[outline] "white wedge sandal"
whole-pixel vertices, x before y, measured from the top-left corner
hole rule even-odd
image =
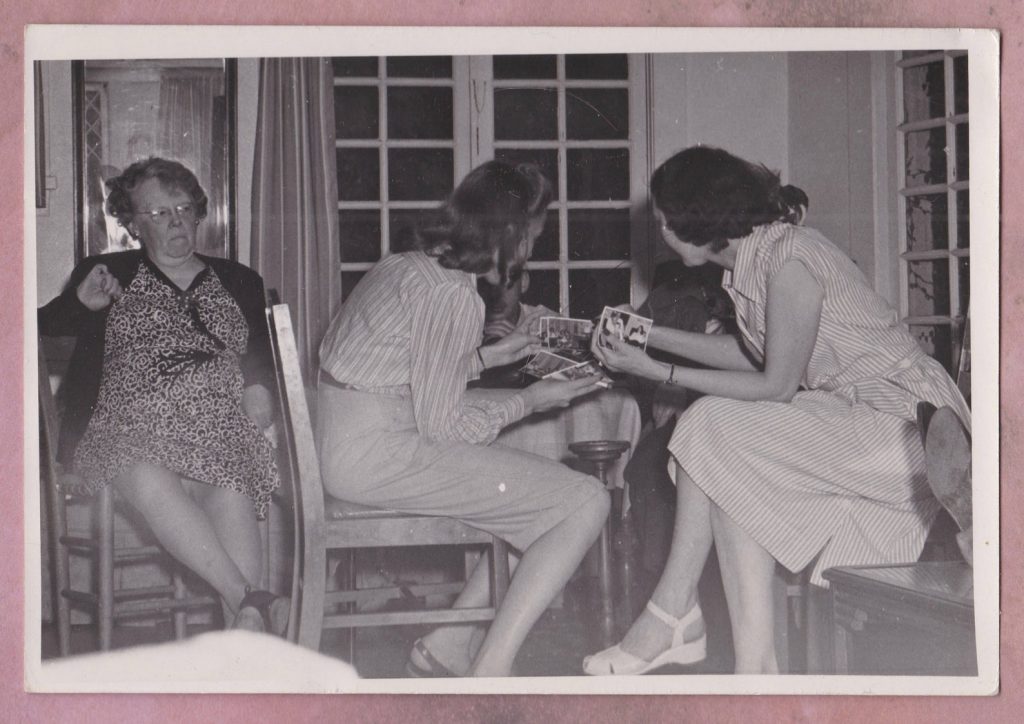
[[[648,601],[646,608],[651,614],[673,629],[671,646],[649,662],[625,651],[617,645],[585,658],[583,662],[583,669],[586,674],[596,676],[619,675],[640,675],[669,664],[687,665],[699,662],[706,658],[706,631],[693,641],[684,642],[683,633],[689,626],[703,618],[699,605],[694,605],[686,615],[677,619],[666,612],[652,601]]]

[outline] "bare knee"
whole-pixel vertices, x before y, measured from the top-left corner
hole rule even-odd
[[[595,522],[599,525],[603,525],[609,514],[611,509],[611,502],[609,492],[602,486],[596,488],[589,498],[580,509],[582,514],[586,516],[589,521]]]
[[[127,500],[135,509],[143,509],[148,503],[161,501],[165,493],[182,491],[181,481],[178,476],[165,468],[148,462],[140,462],[134,464],[127,470],[115,479],[112,483],[119,494]]]

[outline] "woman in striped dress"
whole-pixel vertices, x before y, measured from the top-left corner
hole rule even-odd
[[[813,563],[811,582],[824,586],[820,571],[835,565],[896,563],[917,560],[938,505],[926,483],[923,447],[915,422],[918,401],[951,407],[969,427],[969,410],[943,367],[923,353],[887,302],[872,290],[851,259],[818,233],[792,224],[777,175],[719,149],[696,147],[677,153],[654,173],[651,185],[656,217],[666,244],[690,267],[713,262],[725,268],[722,286],[734,301],[740,336],[707,335],[655,327],[647,343],[714,369],[687,368],[656,362],[641,351],[615,341],[593,350],[610,368],[691,388],[706,395],[682,414],[670,442],[670,468],[679,492],[672,552],[649,604],[620,644],[585,659],[584,670],[591,675],[643,673],[668,663],[691,664],[704,657],[706,638],[696,587],[712,542],[718,554],[732,623],[737,673],[777,672],[774,648],[771,584],[776,561],[796,572]]]
[[[466,384],[485,369],[514,362],[539,349],[540,340],[527,332],[534,317],[528,314],[514,331],[492,345],[481,346],[485,307],[476,289],[477,274],[496,284],[508,283],[509,270],[521,266],[541,229],[551,195],[550,185],[536,168],[491,161],[470,172],[445,204],[440,224],[419,234],[420,250],[390,255],[375,266],[356,286],[331,325],[320,349],[319,446],[324,484],[330,494],[343,500],[416,514],[453,517],[503,538],[522,554],[506,596],[483,642],[471,626],[443,626],[416,643],[406,671],[411,675],[509,676],[514,657],[529,630],[567,581],[599,533],[609,511],[609,499],[600,482],[555,461],[491,444],[501,429],[533,412],[567,406],[572,399],[597,389],[597,376],[570,381],[541,380],[498,401],[467,397]],[[489,601],[488,567],[481,561],[454,606],[483,608]]]

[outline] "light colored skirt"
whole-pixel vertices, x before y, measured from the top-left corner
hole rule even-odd
[[[477,445],[461,442],[427,440],[417,431],[411,398],[337,388],[322,383],[318,391],[318,444],[324,485],[330,495],[350,502],[415,514],[451,517],[498,536],[521,551],[604,491],[598,480],[552,460],[498,445]]]

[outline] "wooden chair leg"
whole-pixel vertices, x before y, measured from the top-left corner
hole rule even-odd
[[[608,647],[616,643],[613,599],[614,593],[611,547],[610,517],[602,527],[598,543],[598,554],[600,601],[600,614],[599,621],[602,645]]]
[[[113,593],[114,524],[113,503],[113,492],[108,484],[97,495],[97,503],[99,543],[96,562],[98,599],[97,612],[99,635],[99,646],[101,651],[110,650],[112,643],[113,615],[114,598]]]
[[[491,576],[491,586],[493,605],[496,609],[500,607],[508,590],[510,580],[509,551],[508,544],[503,540],[495,536],[493,540],[490,572]]]
[[[50,557],[53,574],[53,608],[52,612],[58,635],[59,652],[62,657],[69,655],[71,651],[70,636],[70,607],[64,592],[70,590],[69,555],[66,547],[60,539],[67,534],[67,519],[65,498],[51,470],[50,478],[47,482],[47,498],[49,505],[49,534]]]
[[[346,553],[345,568],[345,585],[347,590],[354,591],[358,587],[357,572],[357,551],[354,549],[349,549]],[[356,662],[356,640],[358,628],[354,627],[346,629],[346,647],[348,651],[348,661],[355,668]],[[347,604],[346,608],[347,612],[356,612],[358,604],[354,601]]]
[[[326,591],[326,555],[323,548],[312,549],[307,545],[304,550],[301,577],[298,634],[297,641],[299,645],[318,652],[320,648],[324,614],[324,598]]]
[[[176,640],[181,640],[185,638],[187,634],[187,611],[183,609],[176,609],[173,616],[174,624],[174,634]],[[179,601],[187,597],[187,589],[180,568],[176,562],[171,562],[174,567],[173,574],[174,598]]]

